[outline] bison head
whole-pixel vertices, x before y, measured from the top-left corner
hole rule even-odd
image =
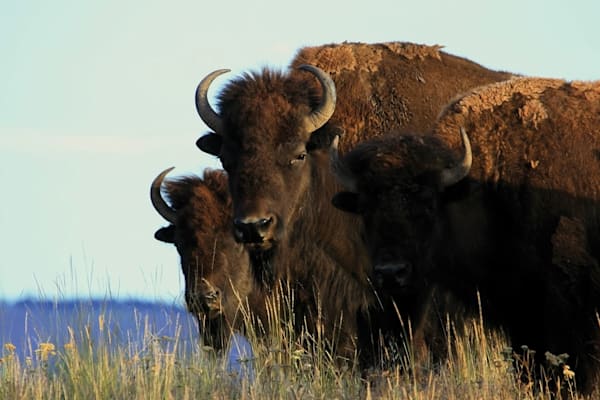
[[[441,208],[444,202],[443,194],[445,189],[459,182],[468,174],[471,164],[471,153],[469,141],[465,131],[461,130],[465,151],[462,161],[456,161],[456,157],[436,136],[398,135],[389,135],[362,143],[340,160],[337,154],[337,139],[332,144],[332,167],[340,182],[351,191],[337,193],[332,200],[334,206],[345,211],[360,214],[364,221],[369,252],[372,263],[372,280],[379,289],[386,289],[395,293],[413,290],[425,268],[420,266],[427,262],[431,244],[439,233]]]
[[[315,150],[323,147],[315,132],[328,122],[335,109],[336,93],[333,81],[326,73],[316,67],[306,65],[288,75],[267,70],[259,74],[247,74],[227,85],[219,96],[219,114],[213,110],[207,101],[207,90],[212,81],[227,70],[215,71],[202,80],[198,87],[196,95],[196,105],[201,118],[214,132],[201,137],[196,144],[204,151],[218,156],[228,174],[230,190],[233,200],[233,221],[235,237],[255,250],[268,250],[285,236],[291,220],[299,215],[311,200],[309,195],[318,160],[323,161]],[[318,79],[320,90],[315,84]]]
[[[205,171],[203,179],[196,177],[187,177],[164,182],[171,206],[162,198],[161,193],[164,178],[173,168],[169,168],[157,176],[151,185],[151,200],[157,212],[171,224],[167,227],[161,228],[155,234],[156,239],[175,245],[181,259],[181,266],[185,280],[185,299],[189,311],[196,316],[205,343],[220,349],[226,342],[231,332],[242,320],[239,308],[246,304],[247,298],[253,291],[251,270],[248,255],[243,246],[235,242],[231,233],[231,203],[227,190],[227,179],[222,171]]]

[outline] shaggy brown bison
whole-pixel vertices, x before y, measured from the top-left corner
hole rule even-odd
[[[330,327],[347,333],[348,339],[355,335],[355,313],[377,305],[367,274],[368,264],[360,220],[331,208],[330,199],[339,187],[329,168],[328,148],[334,136],[342,134],[341,148],[346,149],[387,129],[428,130],[444,104],[459,93],[476,86],[509,78],[507,73],[492,71],[470,61],[441,52],[437,46],[424,46],[406,43],[361,44],[346,43],[301,49],[286,74],[266,69],[259,73],[248,73],[226,84],[217,97],[217,112],[209,104],[206,95],[211,82],[227,70],[214,71],[202,80],[196,93],[196,106],[204,122],[214,131],[200,138],[197,144],[204,151],[218,156],[228,174],[233,204],[235,235],[253,254],[262,253],[272,261],[273,275],[291,283],[301,291],[296,298],[309,314],[315,315],[320,308],[327,316],[326,320],[349,324],[348,328]]]
[[[181,258],[181,266],[185,280],[185,300],[189,311],[197,318],[204,343],[221,350],[234,330],[243,330],[244,324],[254,317],[257,323],[265,317],[265,297],[253,278],[248,253],[242,245],[235,242],[231,233],[231,201],[227,187],[227,177],[223,171],[213,170],[205,170],[203,177],[189,176],[169,180],[164,183],[170,205],[161,197],[161,188],[166,175],[174,168],[169,168],[157,176],[151,186],[151,200],[158,213],[171,224],[166,227],[160,228],[155,234],[156,239],[175,245]],[[255,315],[249,317],[247,310]]]
[[[239,239],[256,247],[268,248],[291,232],[305,193],[314,189],[310,186],[316,178],[309,175],[312,152],[319,148],[327,148],[335,135],[344,133],[340,142],[341,151],[390,128],[406,132],[428,130],[444,105],[458,94],[477,86],[510,78],[508,73],[492,71],[470,61],[440,52],[438,46],[424,46],[406,43],[347,44],[302,48],[293,62],[289,74],[265,70],[258,74],[247,74],[227,84],[218,96],[219,114],[213,110],[207,101],[207,91],[213,80],[228,70],[218,70],[209,75],[199,84],[195,103],[203,120],[214,132],[199,138],[198,147],[219,157],[230,177],[230,186],[233,198],[235,224]]]
[[[422,287],[423,280],[446,288],[466,304],[472,304],[478,290],[481,296],[484,318],[490,323],[503,326],[515,346],[528,345],[542,358],[545,352],[569,354],[568,364],[575,370],[579,388],[588,392],[598,376],[600,361],[600,328],[597,317],[600,299],[600,84],[533,78],[520,78],[479,88],[449,104],[430,135],[393,134],[362,143],[332,164],[349,191],[338,193],[332,201],[340,209],[360,214],[364,220],[375,284],[394,283],[386,289],[404,291]]]

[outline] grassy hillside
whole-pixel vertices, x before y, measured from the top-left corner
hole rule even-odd
[[[308,399],[319,398],[358,399],[551,399],[547,383],[542,378],[533,384],[519,378],[532,372],[531,349],[509,349],[500,333],[487,330],[480,319],[467,322],[464,328],[466,334],[447,341],[448,359],[435,364],[426,358],[416,358],[410,344],[401,362],[395,368],[360,371],[354,359],[344,363],[332,361],[321,338],[305,335],[297,337],[286,322],[272,324],[273,334],[266,338],[249,331],[247,335],[254,352],[240,355],[234,351],[220,355],[198,343],[196,327],[185,311],[179,306],[134,302],[75,302],[54,303],[30,301],[14,304],[0,303],[1,336],[0,399],[193,399],[218,398],[263,399],[267,398]],[[550,368],[548,373],[558,377],[563,388],[557,398],[578,398],[573,389],[572,372],[563,366]],[[448,331],[455,330],[449,321]],[[600,398],[599,391],[591,398]]]

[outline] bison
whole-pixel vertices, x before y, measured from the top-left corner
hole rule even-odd
[[[333,204],[340,209],[361,216],[364,223],[375,284],[394,282],[386,288],[393,291],[427,290],[428,284],[442,286],[465,304],[474,306],[477,290],[481,297],[484,317],[489,324],[502,326],[515,346],[526,345],[536,351],[540,362],[545,352],[569,354],[568,364],[575,370],[579,389],[589,392],[595,383],[600,365],[600,329],[597,316],[600,301],[600,82],[588,83],[536,78],[518,78],[475,89],[447,106],[429,135],[393,133],[361,143],[345,155],[338,158],[333,145],[333,168],[347,190],[333,196]]]
[[[400,43],[365,44],[346,43],[300,49],[287,73],[266,69],[257,73],[248,73],[226,84],[217,96],[218,113],[208,104],[207,91],[214,79],[228,70],[218,70],[206,76],[200,83],[196,92],[196,105],[201,118],[214,131],[203,136],[197,142],[199,149],[219,157],[229,177],[229,185],[233,201],[233,223],[237,240],[244,243],[252,254],[263,254],[275,270],[268,274],[292,283],[301,292],[297,298],[310,315],[317,314],[317,308],[325,311],[328,321],[342,321],[350,326],[340,328],[347,338],[355,336],[355,313],[378,307],[368,275],[369,264],[360,219],[331,208],[330,199],[340,188],[330,171],[328,149],[335,135],[343,135],[339,145],[343,151],[385,130],[422,131],[429,129],[443,105],[456,95],[473,87],[510,78],[510,74],[487,69],[471,61],[442,52],[439,47]]]
[[[265,326],[262,322],[266,321],[265,300],[264,294],[253,278],[249,255],[245,248],[234,240],[232,234],[231,201],[228,190],[226,173],[219,170],[205,170],[202,178],[195,176],[188,176],[164,182],[170,205],[161,197],[161,187],[166,176],[173,168],[165,170],[154,179],[151,186],[151,199],[156,211],[171,224],[156,231],[155,238],[161,241],[174,244],[181,258],[181,266],[185,280],[185,300],[189,311],[197,318],[204,343],[220,350],[226,343],[233,331],[243,331],[246,323],[254,318],[255,328],[260,329]],[[247,310],[253,314],[248,316]]]

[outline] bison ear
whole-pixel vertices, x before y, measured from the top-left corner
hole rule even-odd
[[[222,143],[222,138],[220,135],[213,133],[209,133],[199,138],[196,142],[197,147],[201,150],[209,154],[216,156],[220,155]]]
[[[332,204],[337,208],[343,211],[351,213],[360,213],[359,202],[359,198],[358,193],[350,192],[337,192],[332,199]]]
[[[156,231],[154,235],[155,239],[156,239],[163,242],[170,243],[174,243],[175,235],[175,228],[173,225],[169,225],[171,226],[161,228]]]
[[[331,126],[326,129],[322,128],[314,132],[311,136],[306,146],[308,152],[320,149],[328,149],[331,147],[332,143],[336,136],[340,136],[340,137],[344,135],[344,131],[342,128]]]

